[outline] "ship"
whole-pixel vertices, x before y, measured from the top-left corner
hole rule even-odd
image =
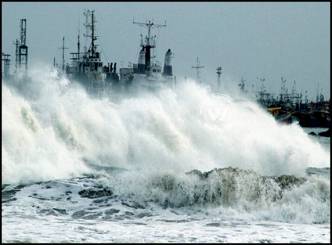
[[[106,91],[113,87],[125,87],[137,85],[144,87],[154,87],[163,84],[173,85],[175,78],[173,74],[173,70],[171,61],[173,56],[171,49],[166,50],[164,61],[164,66],[162,67],[153,54],[153,51],[156,47],[156,35],[152,35],[152,28],[166,27],[166,23],[162,25],[156,24],[152,21],[142,22],[137,22],[133,20],[133,23],[147,28],[147,33],[144,38],[141,33],[141,41],[138,56],[138,62],[127,67],[123,67],[117,70],[117,62],[109,62],[105,65],[101,59],[101,54],[98,48],[95,24],[96,24],[95,14],[94,10],[88,10],[84,12],[85,20],[85,25],[86,32],[84,36],[90,38],[90,43],[88,48],[84,48],[83,52],[81,51],[80,38],[80,34],[77,35],[77,48],[76,52],[71,52],[71,64],[64,65],[64,59],[63,57],[62,73],[76,81],[80,82],[88,91],[100,93],[102,91]],[[62,49],[64,58],[64,37]]]

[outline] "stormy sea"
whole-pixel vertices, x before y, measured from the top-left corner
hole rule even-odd
[[[308,135],[310,130],[320,131],[325,129],[303,129],[296,123],[288,125],[279,124],[276,120],[255,102],[243,96],[224,92],[215,93],[208,87],[189,79],[177,82],[176,86],[161,86],[156,89],[117,90],[111,89],[101,96],[91,95],[78,83],[62,76],[49,67],[41,65],[29,70],[28,79],[21,76],[2,81],[2,242],[262,242],[330,242],[330,139]]]

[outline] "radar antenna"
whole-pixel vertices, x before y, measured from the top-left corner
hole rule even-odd
[[[154,48],[155,46],[155,37],[157,36],[151,36],[151,29],[153,28],[157,28],[166,27],[166,20],[164,24],[156,24],[152,21],[142,22],[138,22],[133,19],[133,24],[135,24],[142,27],[146,27],[148,29],[148,33],[145,39],[145,45],[148,45],[152,47],[150,48]],[[142,43],[141,46],[143,47]]]
[[[138,22],[133,19],[133,24],[135,24],[142,27],[146,27],[148,29],[148,33],[143,42],[143,37],[141,34],[141,42],[140,46],[145,50],[145,70],[149,73],[151,69],[151,58],[154,58],[154,56],[151,57],[151,49],[155,48],[156,46],[156,35],[151,36],[151,29],[153,28],[157,28],[166,27],[166,22],[165,20],[165,24],[156,24],[152,21],[142,22]]]

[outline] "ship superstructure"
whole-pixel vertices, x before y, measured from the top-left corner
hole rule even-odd
[[[152,35],[152,29],[155,28],[165,27],[166,23],[162,25],[150,21],[146,22],[137,22],[133,21],[133,23],[147,28],[147,35],[143,38],[142,34],[141,36],[140,50],[138,56],[138,62],[128,67],[121,67],[117,73],[117,62],[111,62],[104,65],[101,59],[101,54],[98,50],[95,22],[96,23],[94,10],[88,10],[84,12],[85,20],[85,25],[86,33],[83,35],[90,40],[89,47],[85,47],[81,52],[80,33],[77,37],[77,51],[71,53],[71,64],[68,64],[62,69],[64,74],[82,83],[88,90],[105,89],[115,86],[124,86],[135,83],[150,83],[154,81],[174,81],[173,74],[173,70],[171,62],[172,56],[172,52],[169,48],[166,52],[164,62],[164,66],[162,67],[154,55],[153,49],[156,49],[156,35]],[[64,42],[63,44],[62,50],[64,58]]]
[[[15,75],[19,75],[18,79],[17,80],[23,79],[27,79],[28,63],[28,57],[27,34],[27,21],[25,18],[21,19],[20,18],[19,27],[19,38],[17,38],[13,44],[15,45],[15,55],[14,53],[15,61],[15,68],[13,71],[11,68],[11,55],[7,53],[2,52],[2,77],[7,79],[5,80],[9,80]]]
[[[172,51],[169,49],[165,52],[164,64],[163,68],[157,60],[153,52],[156,47],[156,35],[152,35],[151,31],[153,28],[157,28],[166,27],[166,23],[161,25],[162,24],[156,24],[150,20],[146,22],[137,22],[133,20],[133,24],[136,24],[143,27],[147,27],[147,34],[143,39],[143,35],[141,33],[141,37],[140,50],[138,56],[138,62],[133,64],[132,67],[124,68],[120,68],[120,77],[121,81],[128,83],[135,81],[143,80],[147,82],[160,81],[173,81],[173,71],[171,62],[172,56]]]
[[[66,66],[65,72],[68,76],[73,78],[79,81],[84,85],[90,90],[98,89],[102,89],[111,85],[111,83],[119,81],[119,77],[116,71],[116,63],[112,63],[104,66],[101,60],[101,53],[97,50],[98,45],[96,43],[97,40],[95,24],[96,23],[94,11],[88,10],[84,12],[86,33],[83,35],[91,40],[89,46],[84,48],[83,52],[81,52],[80,38],[80,34],[78,34],[77,39],[77,51],[71,53],[71,64]]]

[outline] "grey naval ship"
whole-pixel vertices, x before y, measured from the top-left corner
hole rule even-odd
[[[156,28],[165,27],[166,23],[162,25],[156,24],[152,21],[142,22],[137,22],[133,20],[133,23],[147,28],[147,34],[143,37],[141,33],[141,40],[138,58],[138,62],[127,67],[123,67],[117,70],[117,63],[113,62],[103,63],[101,59],[101,54],[96,43],[97,39],[95,25],[96,23],[94,10],[88,10],[84,12],[85,20],[85,27],[86,33],[83,35],[89,39],[89,47],[81,51],[80,34],[77,37],[77,48],[76,52],[71,52],[71,63],[64,66],[64,59],[63,57],[62,73],[72,79],[80,82],[89,92],[97,92],[104,91],[113,87],[132,87],[137,85],[149,88],[152,88],[161,84],[165,84],[173,86],[175,82],[171,61],[173,56],[171,49],[168,49],[165,54],[163,68],[152,52],[156,47],[156,35],[152,35],[152,29]],[[62,49],[64,57],[64,38]]]

